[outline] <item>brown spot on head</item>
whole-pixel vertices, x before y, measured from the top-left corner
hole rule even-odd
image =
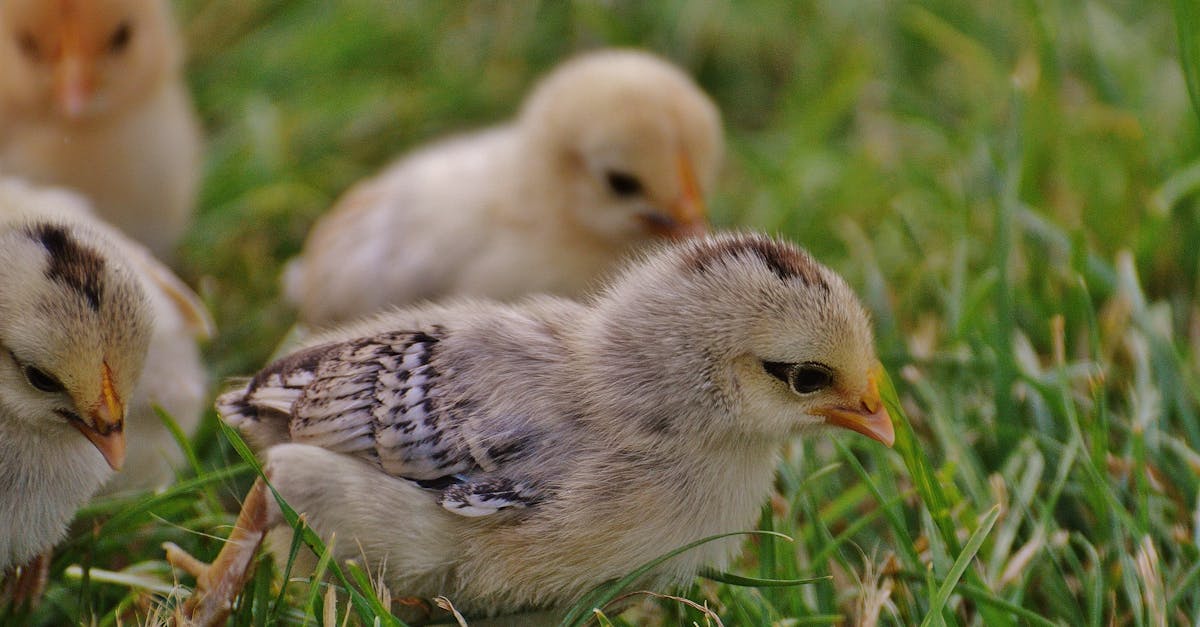
[[[101,277],[105,267],[105,260],[98,252],[84,245],[69,234],[65,228],[59,225],[42,223],[32,227],[27,231],[30,238],[39,243],[46,249],[49,256],[49,264],[46,271],[47,278],[57,282],[75,291],[86,300],[92,311],[99,311],[103,287]]]
[[[808,254],[794,245],[756,234],[711,238],[695,244],[684,258],[684,265],[700,273],[711,272],[716,264],[755,259],[782,281],[796,279],[807,285],[828,288],[819,266]]]

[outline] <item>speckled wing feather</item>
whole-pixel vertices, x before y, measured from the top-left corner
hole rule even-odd
[[[293,353],[262,370],[244,387],[223,394],[216,403],[223,420],[261,442],[276,443],[287,441],[312,445],[368,460],[389,474],[407,479],[440,493],[439,501],[446,509],[465,516],[482,516],[506,508],[527,506],[540,499],[533,487],[490,474],[499,461],[486,452],[472,451],[466,418],[441,397],[435,359],[440,330],[430,332],[398,331],[342,342],[315,346]],[[494,441],[503,434],[489,434],[488,441]],[[504,448],[492,445],[491,451]]]

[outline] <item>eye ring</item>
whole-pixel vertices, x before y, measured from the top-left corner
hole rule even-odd
[[[793,392],[803,395],[812,394],[832,386],[834,381],[834,371],[827,365],[817,362],[788,363],[763,361],[762,364],[765,371],[775,378],[787,384]]]
[[[616,171],[608,171],[604,176],[609,187],[617,196],[624,197],[630,197],[642,194],[644,189],[640,180],[635,176],[626,172]]]
[[[65,387],[57,378],[34,366],[24,366],[23,373],[31,386],[40,391],[47,393],[56,393],[64,391]]]

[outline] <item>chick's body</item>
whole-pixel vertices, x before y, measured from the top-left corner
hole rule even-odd
[[[567,198],[552,198],[556,190],[532,190],[521,178],[520,134],[514,128],[504,128],[477,135],[449,140],[400,162],[376,178],[355,187],[310,235],[303,259],[292,263],[285,278],[289,295],[300,304],[306,320],[317,322],[344,321],[395,305],[452,294],[474,294],[510,300],[530,292],[579,293],[595,278],[595,268],[609,265],[615,256],[608,243],[589,239],[583,232],[565,240],[559,233],[572,227],[551,214],[547,216],[520,214],[525,208],[509,200],[536,197],[540,203],[562,204]],[[538,269],[531,273],[513,269]]]
[[[395,593],[449,597],[461,611],[483,615],[562,606],[602,581],[624,574],[647,559],[708,535],[751,528],[772,481],[777,449],[785,438],[824,423],[850,428],[891,444],[891,427],[875,386],[875,360],[867,317],[845,282],[795,247],[756,235],[717,237],[673,247],[632,266],[591,303],[544,297],[512,305],[475,301],[391,313],[326,335],[261,371],[247,385],[224,394],[217,403],[220,415],[266,453],[268,477],[284,499],[326,538],[336,533],[336,559],[364,556]],[[708,544],[674,559],[649,578],[648,586],[678,581],[705,565],[724,565],[738,543],[733,539]],[[248,500],[230,546],[247,546],[242,532],[279,518],[269,500]],[[223,603],[200,599],[200,616]],[[202,570],[201,587],[212,590],[212,571]],[[217,563],[222,569],[232,560],[223,552]]]
[[[152,315],[140,282],[103,233],[61,216],[29,217],[19,199],[0,185],[0,530],[0,571],[25,563],[58,542],[75,511],[123,464],[125,453],[124,427],[125,406],[138,380],[151,337]]]
[[[6,416],[0,415],[0,511],[0,525],[5,531],[0,537],[0,581],[9,568],[26,563],[57,544],[77,510],[90,499],[113,473],[104,459],[90,442],[67,424],[39,429],[30,429]],[[0,385],[6,387],[15,383],[6,378]],[[6,407],[0,414],[15,410]]]
[[[160,417],[156,407],[166,413],[185,436],[192,437],[200,424],[210,389],[208,373],[203,362],[199,340],[209,337],[211,324],[198,298],[190,289],[173,277],[177,285],[168,287],[154,279],[142,276],[155,322],[143,374],[131,395],[126,424],[126,436],[131,444],[124,470],[113,477],[101,490],[101,494],[113,494],[135,490],[156,490],[168,485],[175,479],[175,473],[184,461],[184,452]]]
[[[677,444],[668,430],[657,432],[626,406],[604,406],[583,391],[600,372],[590,369],[571,336],[589,309],[568,301],[545,301],[518,307],[457,307],[409,317],[397,315],[339,338],[353,342],[365,331],[372,337],[393,337],[384,329],[419,329],[432,340],[428,370],[438,383],[427,390],[435,421],[455,423],[460,440],[443,440],[447,460],[470,460],[450,469],[435,460],[440,451],[396,459],[380,454],[382,468],[402,469],[403,479],[379,471],[374,452],[355,458],[342,453],[366,444],[345,442],[346,433],[309,435],[297,424],[285,438],[278,431],[225,415],[252,440],[266,446],[272,481],[294,508],[307,514],[318,532],[348,538],[337,557],[358,558],[360,548],[376,568],[386,565],[388,587],[399,593],[428,597],[447,595],[461,610],[480,615],[554,604],[575,597],[603,580],[622,575],[642,560],[710,534],[751,528],[771,483],[779,440],[769,438]],[[692,574],[700,564],[724,564],[738,540],[710,544],[675,561],[660,577],[659,584]],[[411,478],[437,483],[451,469],[476,478],[465,482],[463,494],[438,498]],[[443,438],[418,427],[408,439]],[[399,406],[424,402],[409,393],[396,399]],[[676,408],[700,421],[706,408]],[[286,553],[289,541],[281,539],[274,544]],[[375,439],[390,439],[381,428]],[[410,334],[395,337],[403,346]],[[519,505],[493,507],[511,501]]]
[[[44,184],[67,186],[87,196],[101,216],[152,250],[157,257],[168,257],[189,223],[200,172],[200,132],[181,72],[182,56],[166,0],[65,0],[61,2],[13,0],[0,4],[0,113],[0,172]]]
[[[58,189],[33,186],[18,180],[0,178],[0,227],[28,220],[55,220],[99,233],[104,239],[104,252],[127,266],[146,298],[152,327],[144,368],[128,398],[124,432],[129,444],[123,471],[114,475],[102,488],[103,493],[162,487],[172,479],[175,467],[182,459],[183,453],[153,407],[159,406],[170,415],[184,433],[191,434],[199,424],[208,387],[207,377],[197,341],[210,333],[212,324],[198,296],[144,248],[92,215],[88,201],[73,193]]]
[[[608,50],[574,59],[552,73],[534,90],[517,119],[507,125],[438,143],[405,157],[374,178],[355,185],[312,230],[302,255],[292,262],[284,278],[286,291],[306,322],[321,325],[350,320],[394,305],[458,295],[480,296],[509,300],[535,291],[577,296],[618,263],[624,253],[667,235],[693,234],[704,228],[703,195],[710,187],[723,151],[719,115],[707,97],[678,69],[648,53]]]

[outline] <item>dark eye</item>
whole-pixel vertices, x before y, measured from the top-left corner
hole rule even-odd
[[[789,384],[792,389],[798,393],[805,394],[816,392],[830,386],[833,381],[833,375],[830,369],[822,364],[812,363],[796,364],[792,369]]]
[[[810,394],[830,387],[833,382],[833,372],[828,366],[815,362],[809,362],[794,364],[763,361],[763,367],[766,372],[776,378],[788,384],[791,389],[799,394]]]
[[[112,53],[118,53],[123,51],[129,44],[132,34],[132,27],[128,21],[123,21],[118,26],[111,36],[109,42],[109,48]]]
[[[64,387],[60,381],[51,375],[38,368],[31,366],[26,366],[23,371],[28,381],[35,389],[48,393],[55,393],[63,391]]]
[[[22,32],[17,35],[17,43],[19,48],[25,56],[32,60],[39,60],[40,54],[38,44],[33,35],[27,32]]]
[[[606,175],[606,179],[607,183],[613,192],[619,196],[628,197],[642,193],[643,187],[639,179],[632,175],[626,173],[615,171],[609,171]]]

